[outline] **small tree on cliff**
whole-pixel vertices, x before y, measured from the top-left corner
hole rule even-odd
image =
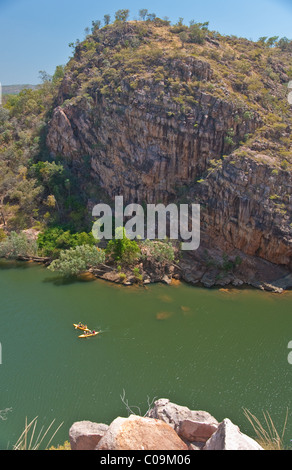
[[[140,9],[139,12],[139,16],[141,21],[145,21],[148,13],[148,9]]]
[[[119,9],[115,14],[115,20],[118,22],[126,22],[128,20],[130,11],[127,9]]]
[[[93,33],[99,30],[101,26],[101,21],[99,20],[95,20],[97,21],[92,21],[92,27],[91,29],[92,33]]]
[[[110,22],[111,18],[109,14],[105,14],[107,15],[104,15],[104,25],[106,26],[110,24]]]

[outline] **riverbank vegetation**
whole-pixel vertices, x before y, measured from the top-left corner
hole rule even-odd
[[[171,265],[175,258],[175,248],[170,241],[166,240],[141,240],[137,241],[128,239],[125,228],[121,227],[116,230],[116,237],[108,242],[105,248],[99,248],[99,241],[95,239],[91,233],[82,232],[73,234],[69,231],[65,231],[59,228],[46,229],[45,231],[33,236],[24,232],[18,233],[12,232],[0,240],[0,258],[13,259],[30,259],[43,261],[51,271],[56,272],[66,277],[77,276],[82,273],[106,263],[115,271],[119,273],[120,281],[126,280],[127,275],[121,271],[126,268],[132,272],[137,282],[142,281],[142,277],[137,263],[153,264],[157,263],[163,266]]]
[[[93,246],[85,245],[81,245],[71,249],[61,251],[59,258],[53,261],[48,267],[51,271],[59,273],[66,277],[75,276],[87,271],[91,267],[95,267],[100,264],[105,262],[105,251]]]
[[[38,247],[36,241],[28,238],[24,233],[17,233],[13,231],[10,235],[4,238],[0,243],[0,258],[15,259],[22,257],[30,257],[37,256]]]
[[[64,250],[74,249],[75,248],[82,245],[94,246],[96,242],[91,232],[90,233],[84,232],[71,233],[70,229],[66,231],[59,227],[55,227],[53,228],[49,228],[44,231],[39,233],[37,240],[38,250],[40,256],[48,257],[54,259],[59,257],[60,253]]]
[[[121,227],[116,229],[115,234],[115,238],[109,241],[107,245],[106,252],[109,257],[116,262],[120,264],[133,264],[141,255],[141,251],[136,241],[135,240],[131,240],[127,237],[125,228]]]

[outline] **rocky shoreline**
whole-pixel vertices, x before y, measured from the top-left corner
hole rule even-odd
[[[280,294],[292,288],[292,272],[285,266],[278,266],[266,260],[253,256],[245,255],[239,250],[233,250],[232,255],[227,257],[223,251],[215,247],[207,250],[203,240],[199,249],[195,251],[182,253],[176,249],[175,257],[176,261],[171,263],[160,263],[150,258],[145,259],[134,267],[139,270],[138,277],[132,267],[122,267],[122,272],[118,270],[114,263],[105,265],[90,269],[91,274],[98,278],[127,286],[137,284],[146,286],[150,284],[159,282],[170,285],[180,281],[199,287],[210,288],[214,287],[225,288],[244,288],[249,287]]]
[[[118,270],[115,264],[102,264],[97,268],[90,268],[88,272],[96,278],[122,285],[127,286],[137,285],[146,286],[153,283],[163,283],[167,285],[172,285],[180,281],[199,287],[210,288],[216,287],[223,288],[240,288],[250,287],[274,293],[282,294],[292,288],[292,273],[285,268],[277,267],[264,260],[245,258],[241,266],[229,272],[225,272],[217,266],[207,266],[205,262],[195,257],[188,256],[179,263],[166,264],[162,264],[151,262],[142,262],[135,267],[139,269],[139,274],[133,272],[133,267],[123,267],[122,272]],[[17,260],[38,263],[48,266],[51,262],[50,258],[42,257],[29,257],[19,256]],[[251,269],[255,270],[251,275]]]
[[[167,399],[160,399],[155,401],[153,407],[149,409],[144,417],[131,414],[128,418],[118,417],[109,425],[87,421],[76,422],[70,427],[69,436],[71,450],[90,450],[113,451],[136,450],[162,450],[187,451],[210,450],[264,450],[256,441],[240,431],[239,427],[232,423],[228,418],[219,423],[210,413],[203,411],[195,411],[183,406],[172,403]]]
[[[292,272],[285,266],[279,266],[261,258],[244,254],[239,250],[233,250],[232,255],[227,256],[222,250],[216,247],[208,250],[203,236],[199,249],[194,251],[186,252],[179,251],[178,247],[174,245],[175,262],[159,262],[145,252],[139,262],[130,266],[126,265],[118,266],[115,261],[108,259],[105,264],[101,264],[97,267],[89,268],[88,274],[99,279],[126,286],[138,285],[145,286],[154,283],[163,283],[167,285],[172,285],[180,281],[195,286],[207,288],[246,288],[250,287],[274,293],[281,294],[288,290],[292,289]],[[48,266],[52,261],[49,257],[29,256],[18,256],[18,260],[22,261],[38,263]],[[31,237],[37,238],[35,233],[30,233]]]
[[[173,285],[179,281],[192,285],[209,289],[214,287],[225,288],[241,288],[250,287],[269,292],[280,294],[284,293],[292,288],[292,274],[288,273],[272,281],[258,280],[253,278],[249,280],[244,276],[239,276],[233,272],[227,273],[218,278],[218,274],[216,270],[201,269],[196,272],[186,269],[185,271],[180,266],[173,264],[165,270],[159,270],[155,271],[144,270],[142,266],[140,268],[140,279],[137,278],[130,269],[123,269],[124,276],[113,267],[105,265],[101,266],[98,269],[92,268],[88,271],[97,278],[107,281],[128,286],[137,284],[145,286],[154,283],[163,283],[169,285]]]

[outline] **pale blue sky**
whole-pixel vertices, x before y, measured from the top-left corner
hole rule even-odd
[[[53,73],[57,65],[66,63],[71,52],[68,44],[84,37],[84,29],[91,26],[91,20],[102,19],[104,14],[110,13],[114,17],[114,12],[122,8],[127,8],[131,11],[130,18],[134,19],[138,14],[139,8],[145,8],[161,17],[168,16],[172,22],[176,22],[179,17],[183,17],[187,25],[191,19],[202,22],[209,21],[211,29],[216,30],[223,34],[233,34],[256,40],[262,36],[286,36],[292,39],[292,0],[183,0],[179,1],[169,0],[109,0],[105,2],[93,0],[0,0],[0,82],[5,85],[12,84],[28,83],[35,84],[39,82],[39,70],[46,70],[49,74]]]

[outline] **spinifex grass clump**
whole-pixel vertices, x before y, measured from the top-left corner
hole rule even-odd
[[[25,422],[25,428],[21,435],[16,443],[13,448],[15,450],[38,450],[54,424],[55,420],[53,420],[46,430],[43,425],[38,434],[36,434],[37,420],[36,416],[28,425],[26,417]],[[53,434],[49,440],[48,444],[46,445],[45,450],[47,450],[49,446],[56,434],[63,424],[62,422]]]
[[[279,434],[269,413],[263,411],[264,423],[262,424],[259,419],[248,410],[247,409],[243,409],[245,417],[247,418],[256,434],[257,440],[262,447],[266,450],[284,450],[284,446],[283,441],[287,423],[288,415],[288,408],[287,410],[282,432],[283,433]]]

